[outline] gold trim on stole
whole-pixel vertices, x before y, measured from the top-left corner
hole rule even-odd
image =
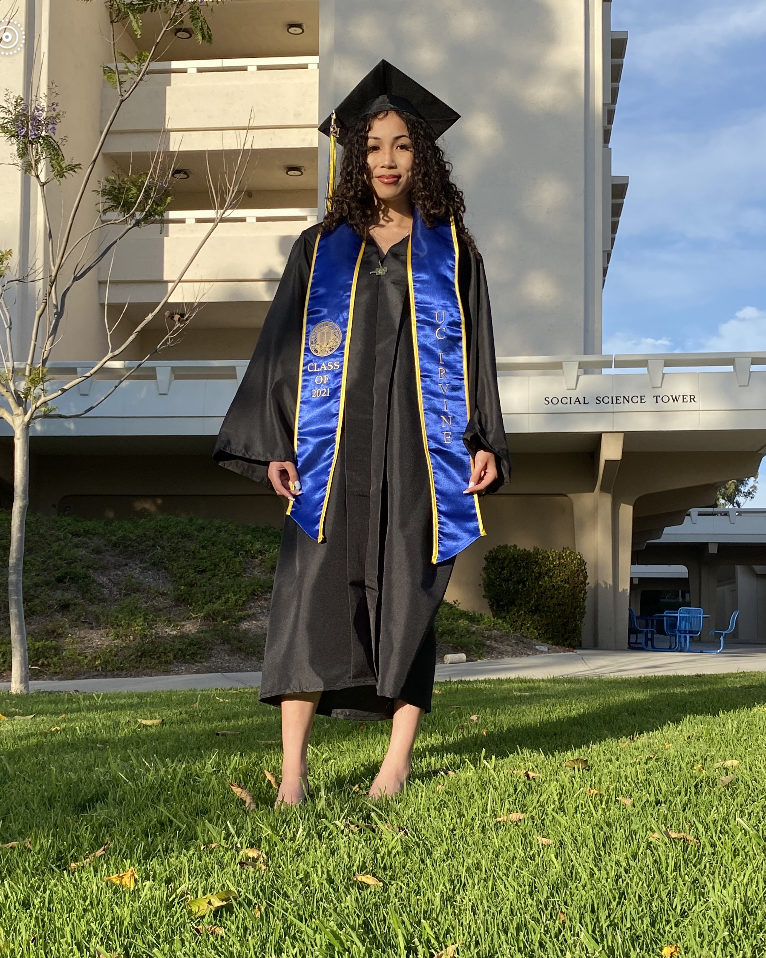
[[[299,363],[299,370],[294,431],[294,447],[297,460],[297,448],[302,390],[303,367],[307,324],[307,316],[309,299],[321,233],[317,237],[314,247],[306,295],[304,305]],[[291,513],[293,502],[291,501],[288,505],[286,512],[287,516]]]
[[[356,261],[350,296],[348,321],[345,340],[340,402],[334,452],[324,501],[320,517],[318,532],[318,541],[324,541],[324,524],[336,465],[339,453],[339,444],[343,424],[348,367],[348,359],[354,313],[356,289],[362,258],[366,245],[366,239],[363,239],[359,253]]]
[[[432,464],[428,443],[422,392],[422,384],[421,380],[414,289],[414,280],[412,270],[412,234],[410,234],[407,251],[407,261],[408,283],[410,302],[412,334],[419,410],[421,429],[429,477],[432,507],[432,543],[433,547],[431,560],[432,564],[436,564],[438,556],[438,510]]]
[[[459,287],[459,251],[458,240],[454,217],[450,217],[450,222],[455,254],[455,275],[454,279],[456,294],[461,320],[462,349],[463,359],[464,382],[467,422],[471,419],[467,350],[465,317]],[[477,493],[472,495],[476,510],[478,524],[481,536],[487,535],[484,525]],[[474,458],[471,454],[472,470],[474,466]]]

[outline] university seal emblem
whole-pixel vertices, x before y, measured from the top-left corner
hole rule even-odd
[[[333,353],[340,345],[342,341],[342,331],[337,323],[330,321],[322,321],[315,326],[310,334],[309,343],[309,348],[314,355],[320,357],[324,357]]]

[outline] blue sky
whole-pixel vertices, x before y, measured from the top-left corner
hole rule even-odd
[[[613,0],[612,28],[630,32],[612,138],[613,174],[631,177],[604,293],[604,353],[616,352],[766,350],[766,0]],[[766,459],[757,504],[766,508]]]

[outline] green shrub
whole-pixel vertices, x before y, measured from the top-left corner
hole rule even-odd
[[[485,557],[482,581],[484,595],[488,602],[493,615],[506,621],[512,630],[528,637],[553,644],[575,647],[579,646],[585,612],[587,573],[585,561],[581,554],[569,548],[559,550],[535,548],[529,550],[513,545],[503,545],[490,550]]]

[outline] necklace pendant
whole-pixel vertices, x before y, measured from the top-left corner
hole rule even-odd
[[[371,275],[376,275],[381,276],[387,273],[387,267],[384,267],[380,261],[378,265],[375,269],[371,271]]]

